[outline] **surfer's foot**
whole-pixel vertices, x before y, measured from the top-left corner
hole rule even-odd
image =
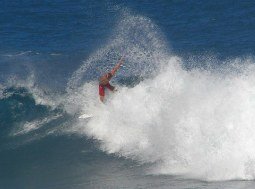
[[[100,100],[103,104],[104,102],[104,96],[100,96]]]

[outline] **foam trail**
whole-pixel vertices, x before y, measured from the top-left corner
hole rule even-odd
[[[62,116],[60,115],[53,115],[55,116],[50,116],[42,119],[38,119],[30,122],[26,122],[22,125],[21,126],[20,128],[15,130],[11,135],[14,136],[26,134],[30,132],[38,129],[50,122],[57,119],[58,118]]]
[[[33,52],[31,51],[23,51],[25,52],[21,52],[14,54],[7,54],[1,56],[13,57],[25,55]]]
[[[105,105],[98,103],[97,90],[95,81],[91,81],[81,84],[83,74],[87,73],[86,63],[98,62],[108,51],[108,47],[115,47],[115,41],[104,49],[97,52],[74,74],[69,83],[73,87],[68,94],[65,109],[71,112],[86,112],[93,113],[94,118],[87,121],[79,121],[71,127],[68,131],[88,136],[100,141],[101,149],[108,153],[112,153],[144,163],[155,163],[149,172],[155,174],[176,174],[185,175],[189,177],[207,180],[255,179],[255,129],[254,125],[255,119],[254,115],[255,111],[255,67],[252,59],[243,59],[229,60],[224,68],[212,70],[193,69],[189,71],[182,68],[183,62],[181,58],[167,53],[166,46],[159,48],[158,44],[163,44],[158,37],[153,35],[153,40],[146,40],[140,36],[141,41],[147,49],[137,48],[132,39],[126,39],[131,50],[127,62],[137,55],[138,64],[131,64],[139,69],[150,70],[155,66],[157,71],[150,75],[134,87],[130,88],[119,86],[119,92],[115,94],[106,96],[108,100]],[[135,19],[126,18],[126,29],[119,31],[127,31],[130,25],[136,27],[143,23],[144,32],[149,34],[154,27],[144,27],[152,23],[142,18]],[[143,55],[149,54],[151,56],[141,56],[141,61],[139,53]],[[134,69],[130,69],[127,74],[131,74]],[[121,40],[117,37],[116,41]],[[134,22],[138,22],[137,26]]]

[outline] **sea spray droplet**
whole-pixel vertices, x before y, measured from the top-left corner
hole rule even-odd
[[[164,61],[168,48],[164,41],[164,37],[151,20],[145,17],[139,16],[134,16],[127,13],[123,15],[123,18],[117,26],[113,33],[113,36],[109,39],[109,43],[105,45],[100,49],[96,51],[86,60],[84,62],[78,70],[76,70],[68,82],[67,92],[74,89],[83,84],[83,82],[93,80],[98,80],[94,77],[98,77],[105,72],[110,70],[122,55],[125,54],[125,69],[121,69],[119,75],[127,76],[134,75],[144,76],[147,77],[155,73]]]

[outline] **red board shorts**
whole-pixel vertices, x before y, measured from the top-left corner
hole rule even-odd
[[[112,91],[114,90],[114,89],[113,85],[112,87],[109,83],[105,85],[99,85],[99,95],[101,96],[105,96],[105,87]]]

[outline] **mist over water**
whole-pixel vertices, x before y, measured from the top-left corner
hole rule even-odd
[[[148,77],[154,73],[160,66],[159,64],[163,61],[168,51],[167,45],[163,39],[163,35],[157,27],[151,20],[145,17],[140,16],[136,15],[132,15],[127,11],[123,11],[115,30],[113,28],[113,33],[108,40],[108,43],[103,45],[100,49],[96,50],[89,58],[83,61],[83,63],[78,70],[75,71],[68,83],[67,89],[70,89],[81,84],[85,80],[97,80],[97,77],[112,69],[117,62],[121,56],[125,56],[126,60],[127,58],[129,63],[124,65],[124,69],[120,70],[118,75],[121,75],[122,77],[139,75],[141,77]]]

